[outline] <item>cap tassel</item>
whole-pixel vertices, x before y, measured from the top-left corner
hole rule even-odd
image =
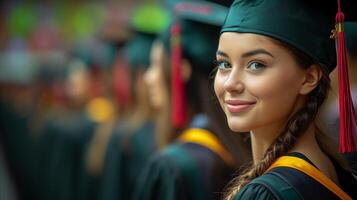
[[[352,152],[357,151],[357,137],[355,111],[354,109],[350,91],[349,78],[348,72],[347,51],[345,44],[345,39],[343,27],[344,19],[344,15],[341,11],[340,4],[340,0],[338,0],[338,12],[336,16],[336,32],[338,48],[337,51],[338,58],[337,59],[338,69],[339,91],[339,100],[340,122],[340,153],[348,153]]]
[[[181,37],[181,33],[180,35],[181,29],[180,24],[176,21],[171,28],[171,49],[172,47],[171,62],[172,68],[171,72],[172,80],[171,84],[172,90],[172,106],[171,104],[172,110],[172,120],[174,128],[181,128],[185,127],[186,123],[186,101],[184,83],[182,79],[182,72],[181,70],[182,66]]]

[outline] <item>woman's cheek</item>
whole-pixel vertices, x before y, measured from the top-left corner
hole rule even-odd
[[[214,90],[217,97],[220,103],[221,104],[223,100],[225,91],[224,90],[224,84],[225,80],[223,76],[222,76],[218,71],[214,80]]]

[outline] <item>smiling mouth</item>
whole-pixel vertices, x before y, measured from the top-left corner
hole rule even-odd
[[[252,107],[256,102],[250,101],[234,100],[227,100],[225,101],[228,111],[232,113],[237,113],[242,112]]]

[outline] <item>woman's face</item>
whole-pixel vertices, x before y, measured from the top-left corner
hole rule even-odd
[[[234,131],[241,132],[251,131],[257,129],[273,125],[278,127],[283,126],[295,108],[301,87],[304,80],[304,71],[298,65],[291,54],[283,47],[268,37],[255,34],[226,32],[221,35],[216,57],[218,70],[215,79],[214,88],[220,104],[226,115],[229,127]]]
[[[169,103],[169,99],[168,90],[165,80],[164,72],[164,68],[168,66],[163,66],[164,64],[164,48],[161,42],[155,42],[153,45],[151,52],[150,65],[144,76],[144,79],[147,85],[148,85],[148,89],[150,101],[154,109],[160,109],[162,108]]]

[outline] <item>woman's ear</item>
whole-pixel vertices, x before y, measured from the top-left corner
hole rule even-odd
[[[312,91],[314,89],[315,89],[319,82],[322,76],[322,71],[320,67],[318,65],[314,64],[307,69],[305,75],[304,80],[302,84],[302,86],[300,90],[300,94],[305,95],[306,95]]]
[[[184,82],[189,82],[187,81],[191,78],[192,72],[192,67],[188,60],[184,59],[182,61],[182,78]]]

